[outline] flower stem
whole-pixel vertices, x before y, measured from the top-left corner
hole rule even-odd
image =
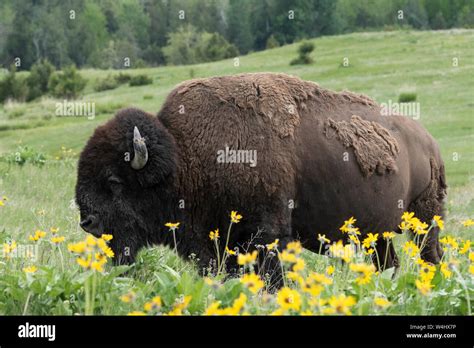
[[[26,315],[27,310],[29,303],[32,293],[31,291],[30,291],[27,296],[27,299],[26,299],[23,311],[23,316]]]
[[[215,248],[216,248],[217,260],[217,275],[215,276],[218,276],[220,272],[221,266],[220,253],[218,244],[217,239],[216,237],[214,240]]]
[[[177,248],[176,235],[175,230],[177,229],[173,228],[172,233],[173,233],[174,247],[174,252],[177,253]]]
[[[89,311],[90,303],[90,276],[88,276],[85,281],[84,287],[85,295],[85,315],[90,315]]]

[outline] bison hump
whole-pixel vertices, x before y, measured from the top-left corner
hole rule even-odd
[[[365,177],[371,176],[373,174],[382,175],[386,173],[397,171],[396,158],[400,150],[397,140],[392,136],[388,130],[376,122],[364,120],[356,115],[352,115],[350,122],[344,121],[335,121],[331,118],[327,119],[324,130],[326,137],[331,138],[335,137],[341,142],[344,147],[353,149],[357,161],[362,172]]]
[[[274,131],[281,137],[292,137],[300,122],[300,112],[306,109],[305,101],[317,94],[319,88],[316,83],[305,81],[293,76],[281,74],[254,73],[192,80],[178,86],[178,94],[190,93],[195,87],[206,88],[220,101],[234,105],[247,115],[250,112],[257,117],[261,117],[265,122],[269,123]]]

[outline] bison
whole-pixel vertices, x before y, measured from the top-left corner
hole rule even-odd
[[[325,234],[332,242],[346,238],[338,229],[346,219],[355,215],[362,239],[368,232],[399,231],[401,212],[410,211],[423,221],[430,222],[434,215],[442,215],[446,187],[444,166],[437,143],[420,124],[406,116],[383,116],[379,105],[368,97],[346,91],[338,93],[322,88],[318,84],[283,74],[257,73],[189,80],[180,84],[170,93],[157,116],[132,108],[119,111],[114,118],[97,128],[82,152],[79,160],[76,196],[81,216],[80,226],[92,235],[113,234],[112,246],[118,263],[132,263],[139,248],[154,244],[173,245],[173,237],[164,226],[167,222],[181,222],[177,234],[177,251],[183,258],[195,253],[202,268],[206,268],[215,256],[214,244],[209,241],[209,231],[219,228],[226,230],[231,209],[240,212],[245,218],[231,230],[229,248],[248,246],[254,248],[278,239],[282,250],[289,241],[300,240],[304,248],[315,252],[322,251],[316,233]],[[439,228],[432,228],[421,254],[426,261],[438,263],[442,254],[438,241]],[[376,245],[381,265],[391,268],[399,263],[392,242],[387,248],[386,240],[380,239]],[[260,265],[260,271],[269,273],[276,279],[279,270],[277,257]],[[227,269],[235,269],[236,265],[231,258]]]

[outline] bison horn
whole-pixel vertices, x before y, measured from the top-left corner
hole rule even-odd
[[[134,148],[134,157],[131,163],[131,167],[136,170],[142,169],[146,164],[148,160],[148,153],[144,138],[142,138],[138,129],[135,125],[134,130],[133,146]]]

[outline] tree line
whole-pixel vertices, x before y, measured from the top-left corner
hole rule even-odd
[[[169,64],[187,64],[217,60],[290,43],[306,38],[370,30],[391,30],[399,28],[430,29],[444,29],[456,27],[474,28],[474,6],[471,0],[139,0],[4,0],[0,3],[0,63],[5,69],[15,62],[18,69],[30,69],[35,62],[46,59],[58,69],[73,64],[79,67],[116,68],[150,66]]]

